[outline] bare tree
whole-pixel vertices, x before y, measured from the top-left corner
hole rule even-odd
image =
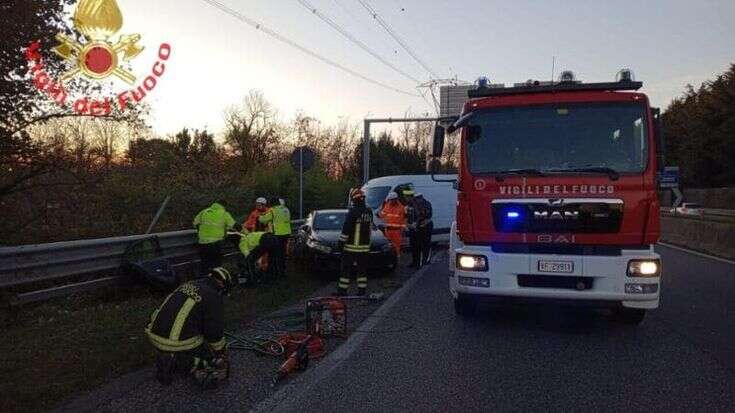
[[[459,161],[460,139],[459,132],[446,136],[448,137],[445,140],[444,156],[443,158],[445,166],[451,169],[458,167]]]
[[[233,107],[225,112],[225,141],[231,151],[240,161],[240,165],[243,172],[248,173],[254,166],[265,164],[273,160],[278,151],[279,140],[283,135],[283,127],[278,123],[276,111],[260,91],[251,90],[244,100],[242,105],[238,107]]]
[[[119,150],[123,143],[129,140],[129,136],[124,124],[114,120],[104,119],[95,119],[92,124],[92,131],[93,135],[91,141],[91,151],[100,158],[103,168],[108,172]]]
[[[323,139],[325,144],[322,150],[324,166],[330,177],[337,179],[344,178],[354,162],[354,150],[361,138],[360,131],[360,125],[357,123],[350,123],[349,120],[342,120],[334,127],[328,129],[324,132]]]

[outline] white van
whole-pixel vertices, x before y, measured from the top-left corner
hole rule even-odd
[[[421,193],[432,204],[434,229],[432,239],[436,243],[448,243],[450,230],[456,216],[456,202],[457,196],[455,186],[452,181],[456,181],[458,175],[435,175],[436,179],[450,182],[437,182],[433,180],[431,175],[399,175],[372,179],[362,188],[366,195],[366,203],[375,213],[375,223],[380,226],[383,222],[377,216],[387,196],[391,191],[408,186],[414,189],[415,193]]]

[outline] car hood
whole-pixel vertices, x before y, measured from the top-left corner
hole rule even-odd
[[[312,238],[317,241],[326,244],[334,246],[338,241],[342,231],[337,231],[315,230],[312,234]],[[388,241],[382,232],[378,230],[372,230],[371,241],[373,247],[380,247],[388,243]]]

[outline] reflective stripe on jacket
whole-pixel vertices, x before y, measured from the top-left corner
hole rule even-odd
[[[264,214],[259,217],[258,220],[261,224],[272,224],[274,235],[279,236],[290,235],[292,231],[291,226],[291,218],[289,209],[281,205],[273,207]]]
[[[170,294],[159,308],[152,314],[150,322],[145,331],[152,345],[161,351],[172,352],[189,351],[207,342],[215,352],[224,349],[224,328],[223,299],[210,277],[183,284]]]
[[[373,222],[373,214],[371,209],[366,207],[353,207],[348,211],[339,241],[344,242],[344,250],[348,252],[359,252],[366,253],[370,251],[371,243],[371,238]]]
[[[199,212],[195,218],[193,223],[195,227],[198,227],[198,240],[199,244],[208,244],[220,241],[224,239],[228,229],[232,229],[235,225],[235,221],[231,215],[225,209],[221,204],[215,203],[209,207]]]

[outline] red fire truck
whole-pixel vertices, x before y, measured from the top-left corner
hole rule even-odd
[[[636,92],[643,84],[633,80],[630,70],[622,70],[614,83],[583,83],[575,80],[572,72],[564,72],[559,82],[544,85],[534,81],[515,87],[492,87],[482,79],[472,91],[460,117],[440,120],[435,127],[433,156],[441,157],[446,133],[458,132],[462,143],[458,179],[457,219],[452,230],[450,244],[450,288],[457,314],[472,315],[481,300],[508,302],[553,302],[610,307],[623,322],[637,324],[643,320],[646,310],[658,308],[662,262],[653,247],[660,233],[657,173],[663,166],[659,111],[650,107],[647,96]]]

